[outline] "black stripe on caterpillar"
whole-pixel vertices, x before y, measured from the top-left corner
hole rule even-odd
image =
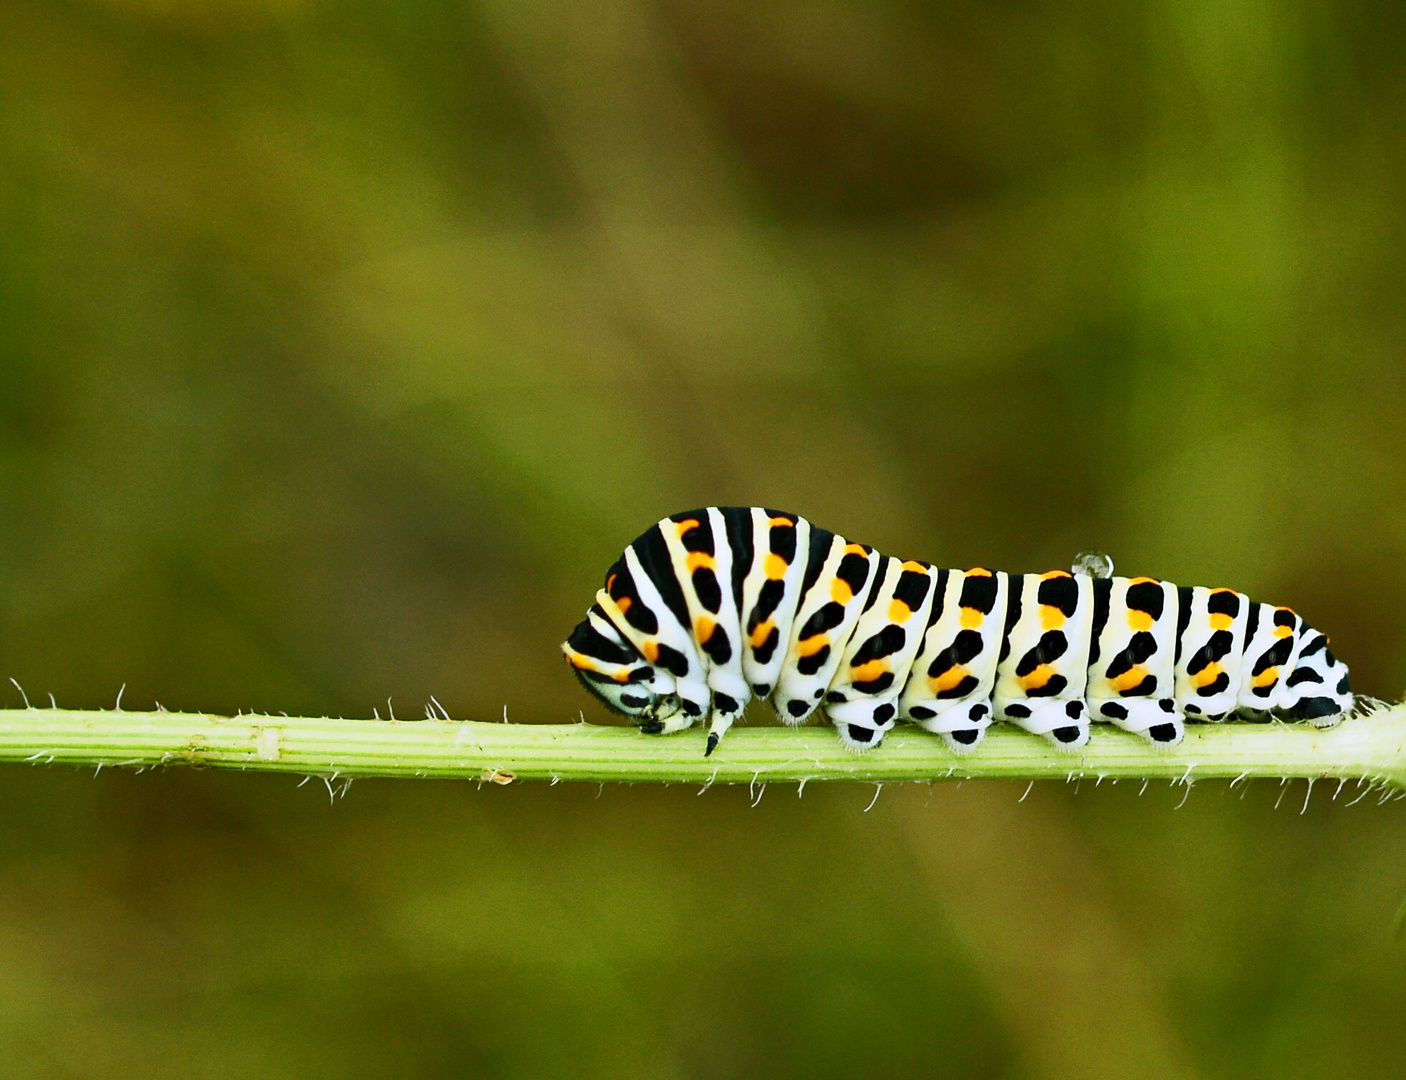
[[[975,748],[992,721],[1009,721],[1069,751],[1088,742],[1091,721],[1109,722],[1167,747],[1184,735],[1184,721],[1272,714],[1328,727],[1353,707],[1347,668],[1331,652],[1326,638],[1288,608],[1264,605],[1228,588],[1179,587],[1148,577],[1114,577],[1106,557],[1082,555],[1071,571],[1025,574],[945,569],[883,555],[787,513],[754,507],[709,507],[664,518],[629,545],[609,571],[586,617],[561,647],[585,687],[608,707],[635,720],[646,734],[667,734],[706,720],[708,755],[754,697],[766,699],[786,724],[802,724],[819,708],[827,713],[844,743],[857,751],[875,747],[900,719],[937,733],[959,753]]]

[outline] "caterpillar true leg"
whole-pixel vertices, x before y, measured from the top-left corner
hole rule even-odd
[[[645,734],[658,735],[672,734],[692,726],[695,718],[682,711],[679,700],[675,697],[660,699],[660,705],[653,714],[645,713],[639,729]]]
[[[719,695],[715,695],[713,711],[705,748],[705,756],[710,756],[717,747],[720,741],[740,716],[746,700],[740,702],[730,698],[723,703],[724,707],[720,708],[717,700]]]

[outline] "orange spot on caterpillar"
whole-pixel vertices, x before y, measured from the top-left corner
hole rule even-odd
[[[912,616],[913,611],[904,601],[895,598],[891,601],[889,609],[889,617],[892,622],[898,623],[902,623],[908,620]]]
[[[622,614],[627,613],[630,609],[633,602],[631,598],[627,596],[616,598],[616,605]]]
[[[1147,668],[1141,665],[1135,665],[1109,682],[1120,693],[1127,690],[1133,689],[1140,685],[1149,674]]]
[[[1268,668],[1259,675],[1254,677],[1252,685],[1257,688],[1262,688],[1272,686],[1278,681],[1279,669],[1276,665]]]
[[[1218,679],[1223,670],[1222,665],[1217,662],[1212,662],[1191,678],[1195,687],[1199,689],[1210,685]]]
[[[686,559],[687,568],[691,572],[701,567],[712,570],[716,570],[716,560],[714,556],[704,552],[689,552]]]
[[[1232,626],[1234,621],[1231,615],[1224,613],[1215,613],[1210,615],[1209,620],[1210,627],[1214,630],[1229,630]]]
[[[909,560],[901,563],[901,570],[919,573],[926,573],[928,568],[922,563],[913,560]]]
[[[1055,673],[1053,666],[1047,663],[1038,666],[1026,676],[1018,677],[1016,681],[1025,690],[1034,690],[1043,688]]]
[[[964,665],[957,663],[936,677],[931,677],[927,680],[930,688],[936,693],[944,692],[955,688],[968,676],[970,670]]]
[[[1149,631],[1153,625],[1154,621],[1151,615],[1147,612],[1135,609],[1128,609],[1127,616],[1129,626],[1136,631]]]
[[[1055,570],[1044,573],[1040,576],[1040,580],[1044,581],[1062,578],[1067,578],[1072,576],[1071,572],[1060,570]]]
[[[690,518],[676,523],[677,534],[680,538],[700,526],[700,521]]]
[[[987,568],[977,567],[966,571],[965,575],[969,577],[991,577],[992,573]]]
[[[872,681],[891,669],[885,659],[880,658],[869,661],[857,667],[853,667],[851,671],[852,680],[856,682],[863,682]]]
[[[774,553],[769,553],[764,560],[764,571],[767,578],[771,580],[782,580],[788,568],[788,563],[780,556]]]
[[[1040,616],[1043,629],[1052,630],[1061,628],[1068,619],[1062,610],[1052,605],[1040,605]],[[1067,574],[1063,576],[1072,576]]]
[[[842,605],[846,605],[853,599],[854,595],[853,591],[849,585],[844,579],[836,577],[832,582],[831,589],[831,596],[834,601]]]
[[[828,635],[822,633],[803,640],[797,644],[796,650],[797,656],[804,657],[814,655],[830,643]]]
[[[1148,577],[1137,577],[1129,579],[1129,585],[1142,584],[1142,583],[1159,584],[1158,580]]]
[[[760,648],[766,641],[774,627],[774,620],[768,619],[755,627],[750,636],[749,640],[753,649]]]
[[[976,608],[968,607],[961,608],[960,619],[961,626],[966,629],[974,629],[982,625],[985,618],[985,614]]]
[[[695,639],[701,644],[705,644],[709,641],[717,626],[716,622],[709,617],[700,615],[695,621],[694,626]]]
[[[657,642],[651,639],[646,639],[640,646],[640,651],[651,664],[657,663],[658,659],[659,651]]]
[[[773,527],[790,527],[794,528],[795,523],[786,517],[778,517],[769,518],[769,525]]]

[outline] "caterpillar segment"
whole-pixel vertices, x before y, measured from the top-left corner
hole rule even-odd
[[[1176,745],[1184,735],[1184,716],[1177,704],[1175,656],[1179,593],[1173,584],[1149,578],[1110,577],[1093,580],[1093,616],[1086,697],[1092,717],[1142,735],[1157,744]]]
[[[998,658],[1004,635],[1009,576],[977,567],[967,571],[941,569],[927,628],[899,700],[900,715],[939,735],[958,754],[972,750],[980,741],[992,721],[991,693],[995,683]]]
[[[1015,575],[1011,580],[1003,641],[992,700],[995,719],[1007,720],[1066,749],[1075,750],[1088,743],[1090,728],[1085,692],[1093,617],[1093,578],[1060,570],[1042,574]]]
[[[874,584],[882,556],[870,547],[849,542],[844,538],[812,525],[806,573],[802,585],[802,596],[793,625],[787,654],[774,695],[775,708],[782,721],[795,726],[805,722],[820,704],[840,665],[844,649],[862,613],[869,588]]]
[[[825,695],[824,708],[844,743],[854,749],[865,749],[879,742],[898,720],[897,701],[922,641],[935,593],[937,570],[925,563],[883,557],[859,619]]]
[[[822,708],[848,748],[870,750],[902,719],[936,733],[958,754],[976,750],[991,722],[1006,721],[1043,737],[1059,749],[1076,752],[1090,739],[1091,721],[1111,723],[1164,747],[1182,740],[1186,722],[1273,715],[1330,727],[1354,706],[1349,676],[1323,636],[1290,609],[1260,604],[1231,589],[1182,588],[1151,578],[1114,577],[1106,555],[1081,554],[1072,571],[1010,575],[981,568],[960,571],[889,557],[789,514],[758,507],[709,507],[664,518],[634,541],[609,571],[593,605],[562,647],[568,664],[589,692],[651,734],[668,734],[707,721],[709,755],[754,696],[768,701],[785,723],[801,724]]]
[[[790,641],[791,631],[802,592],[802,579],[808,564],[811,526],[805,519],[752,507],[744,512],[749,518],[739,534],[750,539],[746,560],[738,559],[734,564],[734,575],[743,567],[740,603],[744,675],[752,693],[763,700],[769,697],[778,681]]]
[[[1237,707],[1241,670],[1251,603],[1241,594],[1227,588],[1181,587],[1178,591],[1178,630],[1175,671],[1175,696],[1187,716],[1212,722],[1222,720]]]
[[[741,564],[747,552],[739,542],[741,532],[729,537],[728,518],[716,507],[697,512],[678,514],[657,525],[669,559],[668,572],[679,585],[687,618],[711,696],[710,731],[714,744],[731,727],[752,696],[744,676],[738,599],[740,579],[734,577],[734,562]]]
[[[1237,704],[1239,711],[1248,713],[1265,712],[1282,707],[1282,687],[1292,669],[1299,642],[1299,632],[1304,622],[1291,609],[1284,607],[1272,608],[1267,605],[1251,602]]]
[[[673,577],[661,528],[657,525],[628,548],[607,577],[606,586],[597,593],[596,602],[605,615],[646,661],[671,677],[672,685],[661,679],[657,698],[641,714],[641,729],[648,734],[667,734],[687,728],[710,710],[711,696],[700,657],[690,630],[681,587]]]

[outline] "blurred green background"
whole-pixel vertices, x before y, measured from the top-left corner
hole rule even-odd
[[[951,565],[1042,571],[1096,546],[1126,571],[1241,589],[1294,607],[1331,634],[1362,692],[1397,698],[1406,684],[1406,8],[1398,2],[926,5],[893,1],[512,3],[505,0],[8,0],[0,10],[0,675],[67,706],[128,706],[369,716],[374,708],[418,716],[432,693],[457,717],[604,720],[566,673],[556,649],[623,545],[662,514],[711,502],[776,505],[889,551]],[[845,787],[748,791],[361,781],[333,804],[319,781],[178,771],[134,776],[9,767],[0,781],[0,1073],[7,1077],[855,1076],[1391,1076],[1406,1053],[1406,946],[1389,929],[1406,884],[1403,809],[1270,785],[1182,789],[1005,784],[893,788]]]

